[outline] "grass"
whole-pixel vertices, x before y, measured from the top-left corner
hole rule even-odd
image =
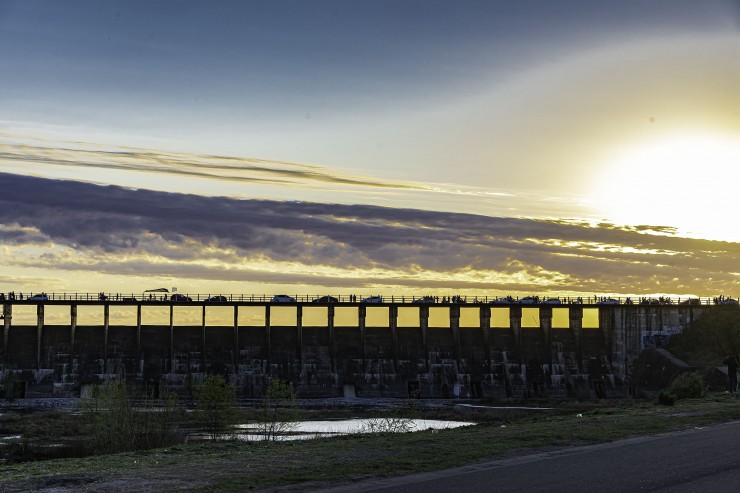
[[[436,470],[469,464],[492,458],[500,458],[556,448],[604,442],[631,436],[653,434],[740,419],[740,402],[723,393],[699,399],[683,400],[668,408],[648,402],[635,401],[606,407],[572,403],[560,408],[561,413],[503,420],[494,418],[476,426],[447,430],[397,434],[363,435],[293,442],[230,442],[190,444],[142,452],[105,455],[76,459],[50,460],[2,466],[0,480],[0,491],[23,491],[46,488],[92,484],[101,489],[124,488],[128,491],[175,491],[179,490],[232,492],[306,483],[315,486],[381,476],[389,476]]]

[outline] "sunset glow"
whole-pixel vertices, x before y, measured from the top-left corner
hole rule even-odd
[[[0,292],[139,292],[162,285],[193,293],[315,294],[517,296],[537,295],[740,295],[740,235],[737,185],[740,177],[740,10],[734,0],[596,3],[577,0],[558,2],[342,2],[227,2],[217,9],[203,2],[108,2],[8,1],[0,9]]]
[[[601,214],[618,224],[649,224],[675,227],[678,234],[701,238],[736,242],[740,240],[740,228],[735,227],[735,219],[740,207],[740,194],[737,189],[740,178],[740,140],[737,136],[690,133],[639,144],[619,153],[604,166],[604,173],[595,188],[594,202]]]

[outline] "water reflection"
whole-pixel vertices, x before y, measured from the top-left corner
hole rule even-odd
[[[472,422],[422,419],[369,418],[366,419],[326,420],[320,421],[304,421],[295,423],[290,427],[290,431],[276,438],[278,440],[296,440],[320,438],[333,436],[382,432],[412,432],[428,430],[450,429],[477,424]],[[248,423],[237,426],[236,438],[243,440],[264,440],[264,434],[258,423]]]

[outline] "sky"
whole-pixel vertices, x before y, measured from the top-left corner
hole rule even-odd
[[[740,4],[737,0],[592,2],[588,1],[281,1],[261,2],[0,0],[0,292],[139,292],[160,286],[186,293],[467,295],[471,296],[578,295],[740,296],[740,193]]]

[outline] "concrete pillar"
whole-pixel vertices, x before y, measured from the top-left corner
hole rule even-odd
[[[509,309],[510,329],[513,332],[515,340],[515,346],[517,353],[518,364],[522,364],[524,357],[523,353],[522,328],[522,307],[519,305],[510,305]]]
[[[169,351],[168,372],[171,373],[173,372],[174,342],[174,307],[173,303],[170,303],[169,308]]]
[[[142,315],[142,305],[138,303],[137,308],[137,323],[136,336],[137,358],[137,372],[138,374],[141,367],[140,363],[142,359],[141,350],[141,337]]]
[[[299,363],[301,371],[302,373],[303,365],[303,335],[302,312],[302,305],[299,304],[296,309],[296,323],[298,343],[297,350],[297,359]]]
[[[238,305],[234,305],[233,316],[233,342],[234,346],[233,359],[233,372],[238,374],[239,360],[239,334]],[[266,340],[267,362],[268,373],[269,371],[270,339],[270,316],[269,305],[266,305],[266,333],[265,338]]]
[[[327,316],[330,344],[330,351],[331,369],[332,373],[336,373],[336,366],[335,343],[334,318],[335,313],[334,306],[330,305],[328,307]]]
[[[391,332],[392,338],[393,350],[394,372],[396,372],[398,367],[397,358],[398,360],[398,333],[397,329],[398,309],[398,305],[391,305],[389,308],[389,325]]]
[[[609,359],[611,372],[623,378],[625,364],[624,359],[625,355],[624,348],[623,332],[619,333],[615,332],[615,313],[616,307],[612,306],[599,306],[599,326],[603,334],[606,352]],[[662,320],[662,307],[658,307],[657,311],[659,320]],[[658,326],[662,329],[662,325]]]
[[[552,354],[552,307],[548,306],[542,306],[539,308],[540,328],[543,333],[545,341],[546,356],[545,361],[549,368],[549,372],[553,372],[551,366],[553,361]]]
[[[4,324],[3,339],[3,369],[7,369],[8,344],[9,338],[9,334],[11,325],[12,317],[12,305],[8,303],[3,305],[3,320]]]
[[[265,305],[265,340],[266,362],[267,367],[266,371],[269,376],[271,373],[271,320],[270,305]]]
[[[366,306],[360,305],[358,308],[358,322],[360,334],[361,344],[361,350],[363,365],[363,371],[365,371],[366,365]]]
[[[584,371],[583,362],[583,340],[582,327],[583,309],[581,305],[570,305],[569,310],[569,326],[574,335],[576,348],[576,356],[578,368],[581,373]]]
[[[482,331],[483,337],[484,348],[485,356],[487,367],[490,371],[491,360],[490,339],[490,330],[491,310],[490,306],[481,305],[480,310],[480,327]]]
[[[72,304],[70,307],[70,359],[72,359],[76,353],[76,333],[78,314],[78,309],[76,304]]]
[[[622,318],[621,323],[625,337],[625,345],[628,357],[630,362],[634,362],[639,355],[642,349],[642,345],[641,328],[639,324],[639,305],[624,305],[619,308],[620,313]]]
[[[460,309],[459,305],[452,305],[449,310],[450,322],[450,327],[452,332],[453,338],[453,347],[454,357],[458,365],[458,370],[460,367],[460,345],[461,347],[460,338]]]
[[[429,369],[429,345],[428,338],[429,316],[429,307],[424,305],[419,307],[419,314],[420,326],[422,338],[422,349],[424,353],[424,357],[425,365],[427,372]]]
[[[109,304],[105,303],[104,306],[104,336],[103,359],[103,373],[105,374],[109,373],[108,370],[108,351],[109,329]]]
[[[613,358],[616,367],[614,372],[622,381],[626,382],[630,364],[640,354],[634,352],[631,348],[632,338],[627,323],[628,306],[613,306],[613,339],[614,343]],[[679,322],[683,319],[679,314],[679,309],[671,309],[670,314],[678,325],[683,325]]]
[[[37,306],[37,343],[36,347],[37,351],[36,358],[36,367],[38,371],[40,369],[41,355],[42,336],[44,324],[44,306],[41,302]]]
[[[600,331],[602,335],[604,344],[606,345],[610,343],[610,336],[611,328],[608,319],[608,310],[603,306],[598,308],[598,326]]]
[[[200,364],[201,372],[205,373],[205,363],[206,341],[206,306],[205,303],[202,307],[201,339]]]

